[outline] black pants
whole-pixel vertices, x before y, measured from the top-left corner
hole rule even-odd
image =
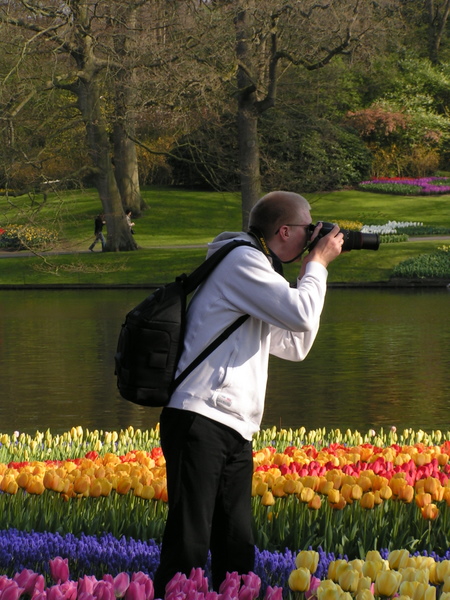
[[[254,544],[252,530],[251,489],[253,467],[252,444],[230,428],[193,412],[176,409],[164,408],[160,421],[161,444],[166,460],[169,509],[163,540],[160,565],[155,575],[155,598],[163,598],[165,586],[178,571],[189,575],[192,568],[205,567],[209,548],[211,550],[211,561],[213,586],[216,591],[225,578],[227,571],[242,574],[254,570]]]

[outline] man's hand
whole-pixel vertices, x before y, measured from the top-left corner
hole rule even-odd
[[[312,251],[303,259],[300,277],[302,277],[307,263],[311,261],[319,262],[321,264],[326,268],[341,252],[344,241],[344,237],[340,230],[339,226],[335,225],[331,232],[320,239],[319,240]],[[312,235],[311,240],[312,241],[316,238],[323,224],[319,223]]]

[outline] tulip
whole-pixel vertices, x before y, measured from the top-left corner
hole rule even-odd
[[[93,595],[95,596],[96,600],[115,600],[116,597],[114,591],[114,587],[112,583],[104,580],[98,582],[95,586]]]
[[[374,597],[370,589],[363,589],[357,592],[355,600],[374,600]]]
[[[432,499],[431,494],[423,492],[416,494],[415,500],[416,504],[419,508],[422,508],[430,504]]]
[[[10,580],[7,585],[3,590],[1,595],[2,600],[19,600],[24,591],[24,588],[18,586],[18,584],[14,581]]]
[[[288,581],[289,587],[292,591],[304,592],[309,588],[311,575],[309,570],[305,567],[301,567],[294,570],[290,573]]]
[[[374,582],[378,573],[382,571],[384,568],[383,562],[378,560],[366,560],[363,566],[363,575],[369,577],[373,583]]]
[[[436,583],[442,583],[448,578],[450,578],[450,560],[442,560],[444,561],[436,562],[435,565],[436,579]]]
[[[374,596],[383,596],[390,597],[397,593],[402,579],[401,573],[391,570],[385,570],[379,572],[376,577],[375,582],[375,589]]]
[[[302,551],[297,554],[295,562],[297,568],[303,567],[308,569],[311,574],[315,573],[317,569],[319,560],[319,553],[315,551]]]
[[[436,520],[439,515],[439,508],[434,504],[429,504],[421,508],[421,513],[424,519],[429,520]]]
[[[64,559],[58,556],[54,559],[49,561],[50,573],[52,578],[56,583],[60,584],[65,582],[68,580],[69,576],[68,559],[66,558]]]
[[[145,585],[142,584],[136,581],[132,581],[129,585],[128,589],[126,590],[125,597],[124,595],[125,600],[146,600],[145,591]]]
[[[398,570],[405,567],[409,558],[409,554],[407,550],[394,550],[389,553],[388,558],[389,565],[391,569]]]
[[[275,503],[275,499],[271,491],[269,489],[268,491],[264,493],[261,499],[261,504],[264,506],[273,506]]]
[[[34,592],[38,593],[43,591],[45,587],[45,580],[43,575],[38,574],[31,570],[27,569],[23,569],[20,573],[16,573],[13,578],[19,587],[23,588],[25,594],[31,597]]]
[[[375,497],[373,492],[366,492],[362,497],[360,500],[360,504],[362,508],[367,509],[373,509],[375,505]]]
[[[343,569],[340,573],[338,578],[338,582],[341,588],[345,591],[351,592],[353,593],[357,591],[359,581],[360,577],[360,573],[356,570],[350,565],[347,565],[347,568]]]
[[[299,495],[299,499],[303,502],[308,503],[316,496],[315,492],[312,488],[308,487],[304,487],[301,491]]]
[[[112,584],[113,582],[114,593],[117,598],[122,598],[125,594],[130,584],[130,576],[126,572],[121,572],[113,578]]]
[[[264,600],[282,600],[283,596],[283,589],[284,588],[275,586],[273,587],[269,585],[266,589]]]
[[[427,568],[406,567],[399,570],[403,581],[416,581],[422,583],[428,584],[429,579],[430,575],[430,570]]]
[[[343,592],[339,585],[330,580],[326,580],[321,582],[321,583],[317,589],[317,600],[340,600],[341,595]]]
[[[446,591],[442,592],[439,598],[439,600],[450,600],[450,591]]]
[[[327,574],[328,579],[337,582],[339,575],[339,571],[342,569],[346,568],[347,563],[348,562],[343,559],[336,559],[338,560],[330,561]]]
[[[312,499],[308,502],[308,507],[313,510],[319,510],[322,504],[322,501],[319,495],[317,494],[315,494]]]

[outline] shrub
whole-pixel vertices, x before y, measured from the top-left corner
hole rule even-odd
[[[53,246],[57,241],[57,235],[53,232],[45,228],[31,225],[10,225],[5,227],[3,232],[0,236],[0,248],[5,248],[13,250],[34,249],[47,249]]]
[[[395,243],[408,241],[408,235],[404,234],[391,234],[387,235],[380,235],[380,242],[383,243]]]

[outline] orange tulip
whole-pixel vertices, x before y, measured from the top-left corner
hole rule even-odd
[[[416,493],[415,499],[416,505],[420,508],[422,508],[430,504],[432,499],[430,493],[421,492],[417,494]]]
[[[362,497],[360,501],[360,504],[362,508],[367,509],[373,509],[375,504],[375,496],[373,492],[366,492]]]
[[[308,507],[313,510],[319,510],[322,504],[322,501],[319,495],[317,494],[315,494],[312,499],[308,502]]]
[[[434,504],[429,504],[421,508],[421,512],[423,517],[427,520],[436,520],[439,515],[439,508]]]
[[[131,487],[131,481],[129,477],[123,476],[125,477],[122,477],[118,480],[116,489],[117,493],[122,494],[120,495],[125,495],[130,491]]]

